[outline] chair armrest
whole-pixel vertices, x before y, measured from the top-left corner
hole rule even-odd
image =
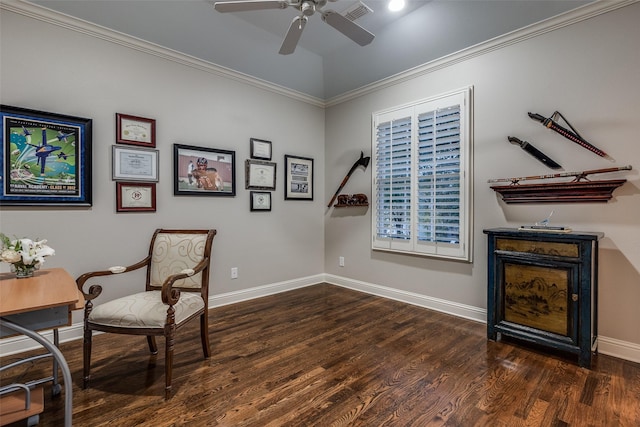
[[[177,289],[173,289],[173,285],[175,281],[189,277],[202,271],[209,266],[209,258],[205,257],[192,269],[187,269],[183,270],[179,273],[169,276],[165,280],[162,286],[161,294],[163,303],[171,306],[176,304],[178,302],[180,295],[180,291]]]
[[[86,302],[87,302],[99,296],[102,291],[102,285],[91,285],[86,293],[83,289],[85,282],[93,277],[108,276],[116,274],[120,274],[136,270],[146,266],[150,263],[151,256],[148,256],[144,259],[134,264],[125,267],[123,266],[111,267],[106,270],[96,271],[85,273],[80,276],[75,280],[78,288],[83,295]]]

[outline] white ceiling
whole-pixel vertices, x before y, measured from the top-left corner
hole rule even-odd
[[[322,21],[319,13],[310,17],[295,52],[287,56],[278,54],[282,40],[297,10],[293,8],[221,14],[207,0],[39,0],[32,3],[195,57],[322,100],[326,100],[444,56],[593,2],[589,0],[406,0],[408,6],[402,13],[394,14],[386,9],[386,0],[363,0],[374,12],[355,21],[377,36],[369,46],[361,47]],[[323,7],[341,12],[359,0],[338,0]]]

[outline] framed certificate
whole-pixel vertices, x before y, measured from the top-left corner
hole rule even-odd
[[[263,140],[252,138],[250,140],[251,148],[250,146],[251,154],[251,158],[256,159],[271,160],[272,156],[272,142]]]
[[[113,161],[112,180],[147,181],[159,181],[158,169],[159,155],[158,150],[133,148],[127,148],[113,145]]]
[[[312,158],[301,157],[289,155],[285,155],[285,200],[313,200],[313,166],[314,162]]]
[[[250,191],[250,211],[271,211],[271,192]]]
[[[275,190],[276,186],[276,163],[257,160],[246,160],[245,168],[246,170],[246,189],[263,190]]]
[[[156,183],[116,182],[116,212],[156,212]]]
[[[156,148],[156,121],[152,119],[116,113],[116,143],[123,144],[143,146],[150,148]]]

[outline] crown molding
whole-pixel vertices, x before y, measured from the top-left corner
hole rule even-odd
[[[64,28],[170,61],[221,77],[242,83],[299,101],[323,108],[334,106],[363,96],[422,76],[473,58],[556,30],[635,3],[640,0],[599,0],[562,14],[497,37],[375,82],[326,100],[312,96],[209,62],[83,20],[22,0],[0,0],[0,10],[7,10],[21,15]]]
[[[362,87],[331,98],[325,101],[325,107],[331,107],[363,96],[425,75],[453,65],[521,42],[591,18],[636,3],[640,0],[598,0],[576,9],[494,38],[407,70]]]
[[[224,67],[153,43],[74,17],[22,0],[0,0],[0,10],[5,10],[99,39],[154,56],[224,78],[229,79],[319,107],[324,107],[324,100]]]

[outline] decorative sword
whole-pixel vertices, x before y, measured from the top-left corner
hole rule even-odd
[[[565,177],[574,177],[574,182],[578,182],[584,179],[588,181],[587,175],[614,172],[626,170],[632,170],[632,165],[627,165],[627,166],[599,169],[576,172],[568,172],[544,175],[507,178],[491,179],[487,181],[488,183],[505,182],[511,182],[512,185],[517,185],[519,181],[528,180],[540,180]]]
[[[552,169],[560,169],[563,167],[535,147],[531,144],[526,141],[523,141],[516,137],[508,136],[509,142],[513,144],[518,145],[525,151],[547,166]]]
[[[578,133],[571,125],[562,114],[557,111],[549,118],[546,118],[539,114],[528,112],[529,117],[542,123],[546,127],[555,131],[573,142],[574,142],[594,153],[611,161],[615,160],[606,153],[588,142],[578,134]],[[558,124],[555,120],[559,115],[567,124],[572,129],[569,130]]]

